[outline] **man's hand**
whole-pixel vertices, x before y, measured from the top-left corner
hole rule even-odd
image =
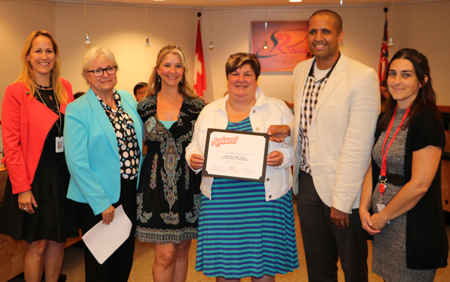
[[[331,207],[330,217],[333,224],[334,224],[339,228],[346,229],[349,225],[350,224],[349,219],[349,214],[343,212],[338,210],[333,207]]]
[[[267,166],[279,166],[282,164],[283,160],[283,155],[281,152],[277,151],[272,151],[267,157]]]
[[[193,154],[190,159],[190,165],[193,170],[195,170],[202,169],[203,167],[204,161],[204,157],[198,154]]]
[[[271,141],[278,142],[283,142],[286,137],[290,136],[290,130],[289,126],[285,125],[271,125],[268,130],[267,133],[269,134],[270,138]]]

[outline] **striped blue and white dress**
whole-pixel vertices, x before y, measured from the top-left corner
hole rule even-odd
[[[208,277],[223,277],[227,279],[238,279],[246,277],[255,277],[259,278],[265,275],[274,276],[278,273],[285,274],[299,267],[295,231],[292,196],[290,192],[278,199],[267,202],[265,198],[265,192],[264,183],[215,178],[211,190],[211,200],[202,195],[199,222],[199,228],[196,264],[196,271],[202,271]],[[227,129],[252,132],[249,117],[241,122],[228,124]]]

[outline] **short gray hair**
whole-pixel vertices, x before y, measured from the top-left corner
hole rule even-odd
[[[111,51],[101,47],[95,47],[93,48],[87,52],[83,60],[82,67],[82,71],[81,73],[84,79],[88,82],[86,78],[87,72],[89,67],[94,63],[95,59],[101,55],[103,55],[116,66],[118,67],[118,65],[114,55]]]

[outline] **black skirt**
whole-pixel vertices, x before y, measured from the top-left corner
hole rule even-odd
[[[25,240],[30,243],[34,241],[45,239],[55,241],[59,243],[65,242],[69,238],[78,237],[78,230],[79,226],[74,202],[66,198],[70,176],[67,167],[64,153],[55,153],[55,139],[58,135],[58,131],[56,125],[54,125],[47,136],[34,178],[31,189],[37,203],[38,207],[34,208],[35,214],[30,214],[18,208],[18,194],[12,194],[12,186],[9,177],[6,184],[4,198],[0,210],[0,232],[9,235],[15,240]]]

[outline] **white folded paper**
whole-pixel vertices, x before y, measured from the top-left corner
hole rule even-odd
[[[131,222],[125,213],[121,204],[120,206],[115,209],[114,220],[108,225],[102,223],[101,221],[94,226],[87,232],[83,236],[82,238],[85,244],[97,260],[99,264],[103,264],[124,242],[129,237],[132,226]]]

